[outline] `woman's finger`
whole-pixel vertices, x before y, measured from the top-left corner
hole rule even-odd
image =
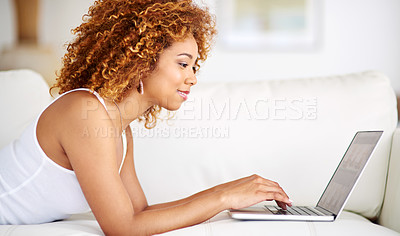
[[[268,186],[263,184],[259,184],[257,190],[262,192],[263,193],[273,197],[266,200],[276,200],[285,203],[286,205],[290,205],[291,203],[289,198],[282,188],[278,185],[279,186]]]
[[[277,205],[281,208],[285,210],[287,210],[287,205],[289,205],[283,202],[277,201],[276,200]]]

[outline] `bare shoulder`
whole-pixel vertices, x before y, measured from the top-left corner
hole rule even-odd
[[[75,91],[65,95],[52,104],[51,116],[57,120],[57,138],[65,156],[81,183],[81,178],[89,172],[96,170],[100,173],[112,173],[119,168],[115,165],[117,158],[116,153],[118,136],[116,135],[115,128],[105,108],[96,96],[86,91]]]
[[[107,119],[108,116],[103,106],[99,100],[91,93],[87,91],[76,91],[65,95],[60,98],[52,104],[52,109],[56,114],[60,114],[61,120],[63,117],[69,119],[74,118],[78,121],[82,121],[91,118],[89,117],[95,118],[95,116],[101,116],[98,118],[103,118]]]
[[[64,95],[58,99],[45,110],[40,118],[38,126],[51,127],[52,131],[58,135],[60,139],[60,135],[71,134],[72,131],[76,131],[84,127],[99,126],[108,126],[112,125],[105,109],[101,103],[96,97],[88,91],[75,91]]]
[[[111,129],[112,124],[105,109],[98,99],[92,93],[85,91],[74,91],[74,92],[64,95],[51,104],[41,115],[38,121],[37,126],[36,133],[39,144],[48,157],[65,168],[72,169],[70,158],[66,153],[72,149],[84,151],[81,145],[90,148],[96,148],[97,142],[92,142],[91,145],[87,145],[100,131],[100,129]],[[73,140],[79,141],[79,143],[73,143]]]
[[[130,219],[133,215],[133,207],[126,189],[122,182],[121,178],[118,171],[119,167],[117,149],[117,141],[120,136],[116,135],[114,126],[101,102],[93,95],[84,91],[78,91],[65,95],[55,102],[54,112],[60,112],[60,118],[65,124],[60,135],[60,142],[63,150],[78,180],[85,197],[97,219],[102,223],[111,221],[109,217],[111,215],[119,214],[118,220],[123,219]],[[110,224],[115,225],[114,220]]]
[[[72,140],[81,140],[82,144],[94,139],[99,140],[99,136],[103,137],[105,132],[113,131],[113,125],[106,110],[96,96],[87,91],[74,91],[61,97],[45,110],[40,119],[38,125],[38,130],[47,130],[43,134],[54,136],[58,143],[61,149],[65,151],[69,148],[77,148],[71,146]],[[98,143],[92,142],[91,147],[93,148]],[[107,135],[108,140],[113,140],[114,136],[110,137]]]
[[[59,99],[53,104],[52,113],[53,118],[58,120],[59,130],[64,139],[77,138],[78,135],[87,138],[97,137],[99,134],[104,133],[104,130],[113,130],[113,125],[103,104],[91,93],[87,91],[76,91],[65,95]]]

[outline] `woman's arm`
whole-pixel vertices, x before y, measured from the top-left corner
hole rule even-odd
[[[166,203],[156,204],[149,207],[143,191],[137,177],[134,163],[133,150],[133,137],[131,129],[128,127],[126,131],[127,143],[127,149],[126,158],[121,171],[120,175],[124,185],[127,190],[130,197],[137,207],[136,212],[139,212],[145,210],[151,210],[167,208],[183,204],[191,201],[196,198],[203,196],[216,191],[216,187],[211,189],[206,190],[193,195],[184,199]]]
[[[286,207],[286,205],[291,205],[289,199],[277,183],[265,179],[257,175],[253,175],[248,177],[227,183],[216,187],[211,191],[206,190],[199,194],[191,200],[187,199],[180,201],[184,203],[158,209],[148,210],[149,208],[138,214],[135,214],[134,219],[140,226],[140,235],[145,235],[165,232],[171,230],[189,226],[205,221],[220,212],[227,209],[238,209],[250,206],[265,200],[277,200],[282,207]]]
[[[148,204],[145,196],[137,177],[135,169],[133,153],[133,137],[131,129],[128,127],[126,131],[127,141],[127,151],[126,158],[124,163],[120,174],[122,181],[124,185],[127,190],[133,205],[138,207],[136,207],[135,211],[138,212],[145,210],[151,210],[167,208],[184,204],[192,201],[197,198],[226,189],[239,183],[247,180],[252,177],[247,177],[219,185],[214,187],[200,192],[190,196],[186,198],[175,201],[148,206]]]
[[[148,206],[143,210],[149,210],[162,209],[180,205],[187,203],[195,199],[209,194],[215,192],[213,188],[211,188],[206,190],[205,190],[190,196],[186,198],[170,202],[156,204]]]
[[[60,120],[66,128],[61,133],[60,142],[75,172],[84,194],[99,224],[106,235],[149,235],[168,231],[196,224],[206,220],[225,209],[246,207],[265,200],[276,200],[289,203],[286,195],[280,187],[275,183],[256,176],[247,177],[233,184],[222,185],[212,190],[208,190],[172,206],[159,209],[143,208],[146,204],[144,197],[133,192],[124,186],[130,182],[121,178],[118,172],[117,154],[116,152],[119,139],[113,131],[108,135],[99,135],[99,129],[109,130],[114,128],[104,109],[100,109],[84,111],[87,115],[82,119],[82,101],[71,103]],[[89,94],[86,99],[93,100],[90,102],[99,102]],[[139,189],[140,185],[133,180],[132,184],[139,185],[134,188]]]
[[[137,177],[134,164],[133,151],[133,137],[129,126],[126,131],[127,141],[127,156],[120,175],[125,187],[127,190],[133,205],[138,207],[134,211],[139,212],[145,210],[152,210],[159,209],[168,208],[184,204],[193,201],[194,199],[202,197],[219,191],[223,191],[242,182],[247,181],[253,178],[257,178],[257,176],[252,176],[240,179],[219,185],[214,187],[200,192],[190,196],[186,198],[175,201],[148,206],[147,201]],[[285,203],[277,202],[282,208],[286,208]]]
[[[167,203],[163,203],[150,206],[146,204],[141,204],[145,207],[140,210],[136,211],[134,219],[137,222],[142,222],[137,230],[143,227],[142,232],[146,234],[145,232],[156,233],[165,232],[171,230],[188,226],[205,221],[221,211],[226,209],[247,207],[245,206],[254,204],[245,201],[246,196],[240,196],[245,188],[252,188],[248,186],[253,185],[253,190],[247,189],[250,193],[257,189],[257,185],[263,186],[267,186],[266,191],[276,191],[276,193],[284,193],[277,183],[264,179],[256,175],[254,175],[216,186],[212,188],[202,191],[187,198]],[[131,197],[132,203],[144,198],[144,203],[145,199],[144,194],[136,175],[134,168],[133,155],[133,144],[131,132],[127,129],[128,147],[127,158],[125,162],[121,173],[121,177]],[[243,199],[237,200],[236,205],[228,207],[227,203],[229,198],[234,199]],[[157,218],[157,227],[148,226],[146,231],[146,223],[147,223]],[[277,201],[281,207],[285,208],[287,204]],[[173,221],[170,220],[172,214]]]
[[[197,198],[213,193],[220,191],[226,191],[230,188],[243,182],[250,181],[257,178],[261,177],[256,175],[252,175],[247,177],[228,182],[200,192],[190,196],[186,198],[175,201],[164,203],[157,204],[149,206],[146,207],[145,210],[150,210],[168,208],[168,207],[180,205],[191,201]],[[286,209],[286,204],[282,202],[277,201],[277,204],[284,209]],[[275,185],[279,187],[278,183],[271,182],[271,184]]]
[[[147,200],[141,186],[137,177],[134,163],[133,150],[133,139],[132,132],[129,126],[126,130],[127,146],[127,150],[126,157],[121,170],[120,176],[123,183],[128,193],[131,200],[132,204],[135,208],[135,212],[140,212],[149,206],[148,205]]]

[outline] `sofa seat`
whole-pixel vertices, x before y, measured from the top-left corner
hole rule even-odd
[[[205,235],[210,236],[249,235],[253,236],[262,235],[268,235],[268,232],[273,232],[273,236],[285,236],[289,235],[304,236],[312,236],[316,235],[331,236],[337,236],[339,231],[341,236],[349,235],[376,236],[399,236],[400,234],[394,231],[373,223],[360,215],[346,211],[343,212],[335,222],[295,222],[261,221],[242,221],[231,219],[226,211],[224,211],[207,221],[201,224],[161,234],[167,236],[201,236]],[[0,227],[0,236],[48,235],[57,236],[68,235],[72,236],[99,235],[104,235],[101,230],[92,213],[73,215],[70,219],[62,221],[39,225],[9,225]]]
[[[379,225],[374,224],[362,216],[350,212],[344,211],[336,221],[332,222],[294,222],[272,221],[242,221],[231,219],[227,212],[222,212],[208,221],[205,222],[199,225],[170,232],[162,235],[180,236],[187,235],[193,236],[202,235],[244,235],[259,236],[264,235],[285,236],[289,235],[304,236],[308,236],[321,235],[326,236],[349,235],[378,236],[385,235],[400,236],[397,232],[390,230]]]
[[[22,236],[35,236],[50,235],[48,236],[69,235],[71,236],[78,235],[82,236],[87,235],[104,235],[99,225],[91,213],[84,214],[75,215],[66,220],[43,224],[31,225],[4,225],[0,226],[0,236],[15,236],[17,235]]]

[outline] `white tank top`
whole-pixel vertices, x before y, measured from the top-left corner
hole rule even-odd
[[[36,128],[39,118],[45,109],[44,109],[33,123],[25,129],[19,138],[0,150],[0,225],[5,224],[38,224],[67,218],[71,215],[90,211],[90,208],[83,194],[78,181],[74,172],[58,165],[49,158],[46,155],[39,145],[36,135]],[[83,88],[69,91],[63,94],[53,101],[68,93],[81,90],[88,91],[95,95],[107,110],[104,100],[95,92]],[[121,168],[124,161],[126,153],[126,136],[123,134],[124,153]]]

